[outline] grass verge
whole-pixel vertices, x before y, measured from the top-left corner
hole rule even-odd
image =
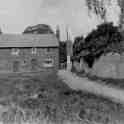
[[[8,78],[0,78],[0,122],[3,124],[101,124],[113,124],[111,123],[117,124],[115,123],[120,124],[124,117],[124,107],[120,104],[115,103],[111,101],[108,99],[89,93],[81,91],[76,91],[71,89],[63,82],[58,78],[56,74],[49,74],[47,75],[41,74],[37,75],[31,76],[8,76]]]

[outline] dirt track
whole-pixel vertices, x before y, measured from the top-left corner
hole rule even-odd
[[[115,102],[119,103],[124,104],[124,91],[120,89],[114,88],[106,85],[100,84],[96,82],[90,81],[86,78],[81,78],[70,72],[65,70],[62,70],[58,72],[59,77],[67,84],[73,89],[78,90],[88,91],[88,92],[103,96],[108,98]]]

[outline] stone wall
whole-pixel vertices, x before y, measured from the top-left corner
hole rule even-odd
[[[114,54],[110,53],[108,54],[104,56],[104,55],[100,57],[100,59],[95,62],[92,69],[92,75],[95,75],[99,77],[106,78],[124,78],[124,55]]]
[[[8,48],[2,48],[4,49],[0,49],[0,72],[11,72],[15,71],[22,72],[35,71],[39,71],[45,68],[44,66],[43,68],[44,60],[48,58],[52,58],[54,62],[54,65],[52,69],[58,70],[59,66],[59,49],[57,48],[49,48],[49,51],[48,48],[37,48],[37,52],[36,54],[32,54],[31,50],[33,49],[29,48],[21,48],[19,54],[20,55],[12,55],[12,49]],[[17,68],[17,70],[15,69],[14,71],[14,68]]]
[[[97,59],[95,63],[94,61],[94,64],[92,68],[89,68],[86,62],[85,63],[82,57],[80,60],[80,62],[75,61],[73,62],[73,66],[76,72],[83,72],[91,74],[89,75],[105,78],[114,78],[123,79],[124,77],[124,53],[120,55],[116,53],[109,53],[106,55],[102,55],[98,60]]]

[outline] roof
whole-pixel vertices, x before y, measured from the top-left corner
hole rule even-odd
[[[59,43],[55,35],[53,34],[1,34],[0,37],[0,48],[11,47],[58,47],[59,45]]]

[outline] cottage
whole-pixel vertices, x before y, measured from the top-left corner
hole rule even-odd
[[[13,34],[1,34],[0,37],[0,72],[26,72],[39,71],[45,69],[50,69],[57,70],[59,66],[59,44],[57,39],[55,35],[53,34]]]

